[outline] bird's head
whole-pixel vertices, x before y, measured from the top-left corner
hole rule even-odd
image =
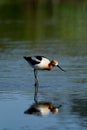
[[[50,63],[50,64],[52,67],[56,66],[63,71],[66,71],[62,69],[59,65],[58,61],[56,60],[52,60]]]
[[[50,65],[54,66],[53,67],[58,65],[58,61],[56,60],[52,60],[50,63]]]

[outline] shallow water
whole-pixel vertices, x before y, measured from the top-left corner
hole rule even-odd
[[[80,55],[80,54],[72,56],[68,54],[69,52],[66,52],[66,49],[69,51],[69,48],[73,48],[72,49],[74,54],[77,50],[73,49],[75,47],[69,47],[66,42],[66,47],[65,49],[59,40],[59,44],[56,44],[57,41],[51,46],[50,45],[50,41],[44,41],[44,45],[43,43],[41,50],[40,49],[39,54],[42,54],[50,58],[54,57],[59,60],[60,65],[67,71],[63,72],[55,68],[51,71],[41,71],[38,73],[40,85],[39,88],[39,96],[38,94],[39,101],[49,101],[56,105],[57,106],[61,104],[62,106],[59,111],[58,115],[51,115],[44,117],[40,117],[32,115],[25,115],[24,112],[28,107],[32,105],[33,101],[34,91],[34,84],[33,71],[32,69],[23,58],[23,56],[28,54],[29,51],[29,55],[37,54],[39,45],[35,48],[30,45],[27,44],[29,43],[22,43],[18,47],[16,42],[12,44],[12,42],[8,42],[8,44],[3,44],[4,46],[8,46],[8,48],[1,52],[0,73],[0,129],[2,130],[6,129],[8,130],[12,129],[21,130],[34,130],[32,129],[39,130],[50,129],[54,130],[58,128],[62,130],[71,129],[71,130],[78,129],[85,130],[87,127],[87,89],[87,67],[86,69],[87,63],[87,57],[83,55],[87,52],[83,53],[82,47],[85,51],[86,45],[80,45],[83,47],[77,46],[81,48],[80,52],[84,54]],[[32,49],[28,50],[28,49],[23,47],[29,45],[27,46]],[[58,48],[61,46],[61,52]],[[50,47],[48,48],[47,48],[49,45]],[[16,48],[14,47],[17,46]]]
[[[78,35],[74,36],[73,31],[76,35],[78,31],[74,31],[69,24],[68,31],[67,33],[66,28],[66,24],[63,26],[63,23],[60,22],[64,20],[68,22],[68,16],[60,17],[60,21],[58,24],[58,28],[56,28],[54,22],[50,23],[50,17],[46,16],[44,22],[44,27],[41,28],[42,23],[40,23],[40,28],[33,34],[34,30],[33,26],[36,22],[32,18],[28,25],[29,20],[18,19],[14,20],[11,18],[1,19],[0,25],[1,29],[3,26],[4,28],[0,34],[0,130],[54,130],[58,129],[63,130],[87,130],[87,50],[86,27],[84,31],[84,24],[87,24],[83,18],[82,14],[77,16],[82,20],[82,23],[78,25],[76,21],[72,21],[76,26],[75,27],[79,28]],[[55,106],[62,105],[59,111],[58,115],[49,114],[48,116],[43,116],[43,117],[31,115],[25,115],[24,112],[27,108],[33,104],[34,90],[34,81],[33,70],[23,58],[26,55],[42,55],[47,57],[50,59],[58,59],[59,63],[62,68],[66,70],[66,72],[62,72],[62,71],[55,67],[52,71],[41,71],[38,73],[39,81],[39,90],[38,97],[39,101],[48,101],[52,102]],[[54,17],[55,22],[58,22],[57,15],[56,13]],[[29,27],[24,28],[25,22]],[[37,22],[36,27],[39,25],[40,19]],[[29,30],[30,26],[30,23],[32,23],[31,25],[32,31]],[[64,27],[59,30],[60,23],[62,24],[61,27]],[[56,34],[61,32],[61,36]],[[83,34],[82,36],[81,29],[83,30]],[[76,13],[71,11],[73,15]],[[24,29],[25,30],[25,37],[24,34]],[[73,32],[71,34],[71,29]],[[64,35],[66,31],[66,36]],[[71,18],[69,22],[71,22]],[[83,12],[84,13],[85,9]],[[83,29],[82,27],[83,24]]]

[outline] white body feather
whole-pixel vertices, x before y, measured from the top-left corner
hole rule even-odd
[[[39,64],[35,64],[33,67],[36,69],[43,70],[47,68],[49,63],[51,62],[47,59],[43,57],[41,61],[37,59],[40,63]]]

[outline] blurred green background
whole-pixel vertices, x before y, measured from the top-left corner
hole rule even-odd
[[[86,40],[87,38],[87,0],[71,0],[73,1],[67,0],[14,0],[0,0],[0,39],[22,40],[48,39],[69,39]]]

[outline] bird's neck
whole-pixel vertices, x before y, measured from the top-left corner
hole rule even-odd
[[[49,62],[48,69],[49,70],[51,70],[54,66],[50,63]]]

